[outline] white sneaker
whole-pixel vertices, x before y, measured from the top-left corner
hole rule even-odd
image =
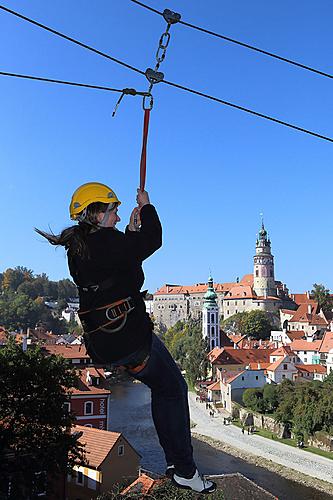
[[[165,472],[165,476],[170,479],[172,479],[175,469],[175,466],[171,464],[172,465],[168,465]]]
[[[199,473],[197,469],[192,478],[188,479],[182,477],[177,475],[178,474],[173,474],[172,480],[175,485],[181,488],[185,489],[189,489],[199,493],[206,494],[213,493],[217,489],[216,483],[205,479]]]

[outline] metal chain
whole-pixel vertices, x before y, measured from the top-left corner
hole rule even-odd
[[[170,34],[169,32],[171,25],[177,23],[181,19],[181,15],[172,11],[168,9],[164,9],[163,16],[167,23],[167,26],[165,31],[160,38],[158,47],[155,58],[156,60],[155,69],[147,68],[145,75],[149,82],[148,92],[149,96],[144,96],[143,99],[143,110],[149,109],[150,111],[153,107],[154,99],[152,93],[153,86],[157,83],[161,82],[164,78],[164,74],[158,71],[161,63],[164,61],[166,53],[170,40]],[[147,98],[149,97],[149,103],[147,103]]]

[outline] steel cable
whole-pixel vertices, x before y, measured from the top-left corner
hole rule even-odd
[[[178,23],[196,30],[230,42],[268,56],[301,68],[306,70],[332,79],[333,75],[292,60],[279,55],[237,40],[204,28],[195,25],[181,20],[179,20]],[[148,10],[160,15],[163,16],[163,13],[137,0],[130,0],[130,1],[143,7]]]

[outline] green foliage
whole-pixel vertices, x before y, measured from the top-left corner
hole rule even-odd
[[[249,388],[244,391],[242,398],[245,406],[253,411],[259,412],[263,412],[264,410],[264,406],[263,393],[262,389],[253,388]]]
[[[68,326],[66,321],[58,317],[61,310],[67,306],[67,300],[77,296],[77,290],[75,285],[68,279],[63,279],[58,282],[50,281],[45,273],[38,275],[34,275],[32,271],[22,266],[19,266],[14,269],[10,268],[6,270],[1,274],[0,287],[0,325],[5,327],[9,330],[13,330],[17,331],[38,325],[42,325],[47,329],[59,334],[68,332]],[[52,313],[44,304],[44,300],[49,300],[58,301],[58,310]]]
[[[254,311],[238,313],[230,317],[222,322],[222,327],[226,332],[240,333],[254,339],[266,339],[270,337],[270,333],[273,328],[268,316],[264,311],[252,310]]]
[[[207,368],[207,357],[208,347],[206,342],[202,337],[201,323],[198,321],[192,320],[186,323],[179,321],[165,333],[163,340],[174,358],[186,372],[186,378],[191,385],[194,385],[195,381],[206,376]]]
[[[330,290],[326,288],[323,284],[321,284],[314,283],[313,288],[311,292],[311,297],[318,302],[319,305],[322,310],[327,313],[328,312],[332,311],[333,305],[333,300],[330,296]]]
[[[323,431],[333,436],[333,373],[322,382],[314,381],[310,382],[296,383],[289,380],[284,380],[281,384],[276,386],[268,384],[262,389],[247,389],[243,395],[243,401],[246,407],[253,411],[257,411],[262,413],[275,411],[275,421],[291,425],[293,431],[296,435],[309,436],[319,431]]]
[[[279,403],[278,390],[278,386],[277,386],[273,384],[266,384],[263,389],[263,393],[264,407],[266,412],[274,412],[277,408]]]
[[[36,472],[45,471],[52,474],[70,471],[77,459],[83,460],[83,450],[70,431],[76,417],[64,410],[64,403],[69,400],[70,389],[77,384],[77,376],[73,370],[62,358],[54,356],[47,357],[37,348],[24,352],[12,339],[8,339],[7,345],[0,350],[0,484],[4,486],[11,477],[11,498],[30,498],[29,492]]]

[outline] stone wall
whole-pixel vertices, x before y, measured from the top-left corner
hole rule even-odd
[[[287,431],[285,425],[280,423],[275,422],[275,420],[271,417],[253,412],[251,412],[244,408],[239,408],[239,417],[241,422],[244,422],[244,425],[248,425],[256,427],[265,429],[277,435],[281,438],[284,437],[291,437],[286,435]]]
[[[309,446],[312,446],[320,449],[326,451],[333,451],[333,436],[329,436],[327,433],[321,432],[317,432],[313,437],[309,437],[308,442],[307,442]]]

